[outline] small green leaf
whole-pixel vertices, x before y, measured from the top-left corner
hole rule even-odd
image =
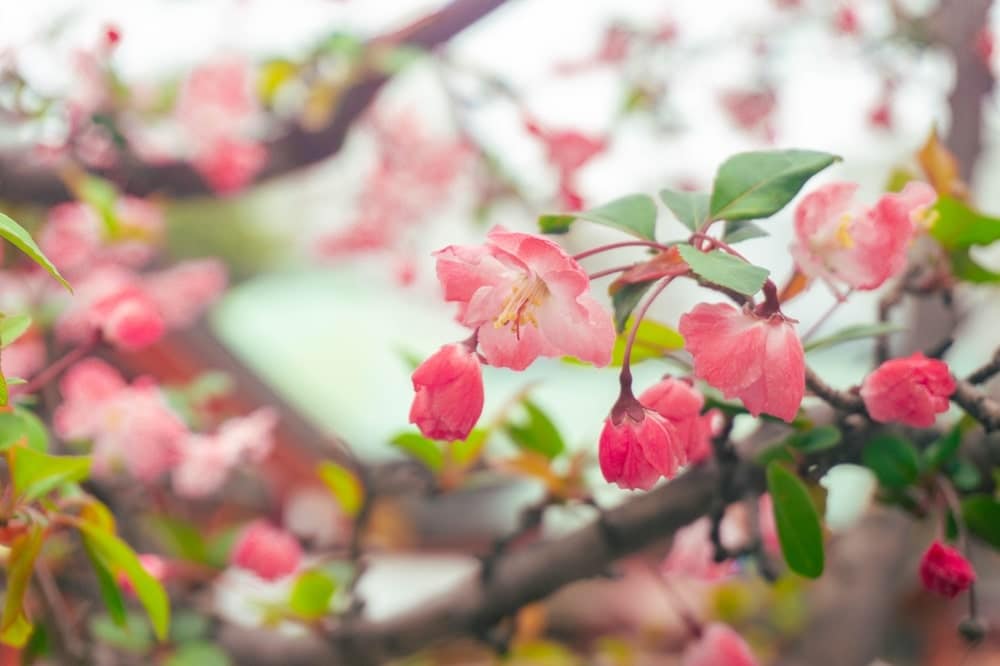
[[[679,245],[678,250],[685,261],[698,276],[709,282],[749,296],[755,294],[761,289],[769,274],[767,269],[755,266],[720,250],[705,253],[689,245]]]
[[[779,540],[785,560],[792,571],[809,578],[817,578],[822,574],[824,567],[823,533],[818,512],[807,488],[798,477],[778,462],[772,462],[767,465],[766,472],[768,489],[772,499]]]
[[[848,326],[828,336],[816,339],[804,344],[804,351],[810,352],[835,346],[845,342],[880,336],[905,330],[905,327],[886,323],[874,323]]]
[[[1000,274],[981,266],[971,255],[969,247],[953,249],[949,254],[953,275],[963,281],[978,284],[987,284],[1000,282]]]
[[[769,233],[751,221],[726,221],[722,240],[731,245],[746,240],[769,236]]]
[[[626,331],[626,324],[635,308],[636,308],[646,292],[656,280],[644,282],[624,285],[612,295],[613,317],[616,331],[620,334]]]
[[[566,233],[575,219],[581,219],[617,229],[646,240],[655,240],[656,207],[651,197],[640,193],[623,197],[601,206],[585,211],[570,214],[544,215],[539,218],[539,228],[544,233]]]
[[[777,445],[768,447],[756,455],[754,459],[757,465],[765,467],[772,462],[777,462],[791,464],[795,464],[796,458],[791,449],[783,443]]]
[[[631,363],[635,364],[650,359],[661,358],[669,352],[682,349],[684,345],[684,337],[673,328],[652,320],[647,317],[640,322],[632,350]],[[617,336],[612,352],[611,367],[620,367],[624,359],[624,353],[628,336],[634,323],[634,318],[630,317],[624,328],[624,332]]]
[[[935,469],[939,469],[948,463],[953,459],[959,448],[961,443],[963,433],[962,428],[956,426],[930,444],[924,451],[924,458],[929,468]]]
[[[140,602],[145,609],[157,637],[161,640],[166,638],[169,627],[170,606],[168,598],[160,582],[146,571],[136,554],[129,545],[115,535],[105,531],[104,527],[86,521],[82,521],[77,525],[82,538],[93,555],[112,576],[124,575],[130,582]]]
[[[800,150],[783,150],[740,153],[731,157],[722,164],[717,173],[711,197],[711,215],[713,220],[749,220],[769,217],[783,208],[812,176],[841,159],[837,156],[823,152]]]
[[[13,316],[3,316],[0,320],[0,347],[6,348],[24,334],[31,327],[32,319],[29,315],[22,314]]]
[[[142,523],[147,526],[161,545],[172,556],[203,564],[210,564],[205,537],[195,524],[173,517],[158,514],[144,516]]]
[[[316,619],[325,615],[329,612],[330,602],[336,589],[336,582],[327,574],[318,570],[310,570],[302,573],[295,580],[289,599],[289,608],[297,615],[308,620]]]
[[[112,619],[106,615],[91,616],[89,624],[90,634],[102,644],[108,645],[122,651],[134,654],[144,654],[153,649],[155,645],[150,626],[144,617],[137,613],[128,613],[124,626],[119,625]]]
[[[475,461],[481,453],[490,435],[490,430],[483,428],[475,428],[465,440],[456,441],[448,444],[448,455],[450,460],[461,467],[465,467]]]
[[[565,450],[565,444],[557,428],[545,412],[529,400],[525,399],[521,403],[527,416],[527,420],[522,422],[510,422],[505,425],[505,431],[518,448],[539,453],[550,459],[555,458]]]
[[[919,478],[921,470],[921,461],[918,453],[910,442],[892,435],[881,435],[869,441],[862,452],[862,460],[864,465],[872,470],[884,487],[895,490],[903,489],[912,484]]]
[[[232,663],[226,652],[213,643],[199,641],[182,645],[163,662],[163,666],[228,666]]]
[[[429,469],[434,472],[440,471],[444,463],[444,454],[439,444],[417,433],[405,432],[398,434],[390,440],[391,444],[402,450],[425,465]]]
[[[39,452],[45,452],[48,447],[48,433],[43,423],[35,414],[21,407],[16,407],[12,410],[0,411],[0,450],[5,450],[18,443],[24,443],[30,448]]]
[[[34,570],[34,564],[43,542],[45,532],[37,525],[32,525],[27,532],[16,538],[11,545],[7,558],[7,575],[3,610],[0,616],[0,643],[20,648],[26,643],[32,632],[33,626],[24,609],[23,599]]]
[[[127,615],[123,596],[120,587],[112,574],[104,565],[93,549],[89,541],[83,540],[84,551],[87,555],[98,581],[100,593],[111,620],[117,625],[124,627],[127,620]]]
[[[948,471],[953,483],[958,490],[965,492],[969,492],[980,488],[983,481],[982,476],[975,464],[963,458],[957,458],[949,467]]]
[[[12,244],[45,269],[68,290],[73,290],[52,262],[45,256],[26,230],[6,215],[0,212],[0,236]]]
[[[1000,239],[1000,218],[991,217],[976,212],[963,202],[950,196],[940,196],[933,209],[937,214],[929,233],[947,250],[967,248],[973,245],[988,245]]]
[[[358,515],[364,503],[365,495],[363,486],[355,474],[345,467],[329,461],[323,461],[319,465],[317,470],[320,478],[337,501],[345,515],[352,518]]]
[[[787,439],[788,445],[803,453],[809,454],[827,450],[836,446],[842,439],[841,432],[834,426],[827,425],[816,427],[804,432],[796,433]]]
[[[994,547],[1000,549],[1000,504],[994,498],[987,495],[974,495],[962,500],[962,515],[969,529],[975,534]]]
[[[676,191],[668,189],[660,190],[659,197],[681,223],[693,232],[697,230],[708,219],[709,209],[709,195],[705,193]]]
[[[11,472],[11,480],[14,491],[27,500],[33,500],[46,494],[66,483],[82,481],[89,476],[92,459],[88,456],[55,456],[23,446],[15,446],[7,450],[8,462]]]

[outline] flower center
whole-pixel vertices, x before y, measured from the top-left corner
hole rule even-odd
[[[504,302],[501,310],[494,321],[495,328],[501,328],[510,325],[515,335],[519,340],[520,334],[520,327],[527,322],[537,326],[537,322],[533,315],[533,309],[543,303],[549,292],[545,282],[536,276],[529,274],[525,274],[516,281]]]

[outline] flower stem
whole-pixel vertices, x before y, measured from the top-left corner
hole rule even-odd
[[[625,241],[603,245],[591,249],[574,255],[572,258],[577,261],[603,252],[626,247],[647,247],[665,251],[669,250],[671,246],[651,241],[636,240],[634,241]]]
[[[593,280],[628,270],[634,266],[634,264],[629,264],[627,265],[619,266],[598,271],[588,275],[589,280]]]
[[[836,311],[839,307],[845,303],[848,297],[852,294],[853,290],[849,289],[844,295],[838,295],[835,301],[813,324],[801,338],[803,342],[808,340],[815,335]]]
[[[953,517],[958,531],[960,547],[967,559],[971,562],[971,550],[967,526],[962,515],[961,505],[958,495],[948,479],[939,475],[936,480],[936,484],[944,501]],[[977,620],[978,606],[974,581],[968,588],[969,614],[971,620]]]
[[[631,354],[633,349],[639,327],[642,321],[652,304],[671,282],[675,276],[669,276],[658,284],[636,312],[634,316],[634,322],[629,334],[625,347],[620,379],[623,391],[627,389],[631,390],[631,383],[632,377],[630,367]]]
[[[100,333],[98,331],[88,340],[70,351],[37,374],[24,384],[11,387],[11,395],[23,395],[35,392],[43,387],[53,380],[71,365],[81,359],[96,348],[101,339]]]

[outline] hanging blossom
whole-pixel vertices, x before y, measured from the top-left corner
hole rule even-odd
[[[735,125],[744,131],[760,135],[769,143],[773,143],[776,135],[774,124],[774,116],[777,109],[777,97],[775,91],[769,88],[764,90],[742,89],[725,90],[719,97],[719,102],[728,119]]]
[[[572,356],[602,367],[610,362],[615,333],[610,314],[588,293],[589,279],[583,269],[554,242],[537,236],[514,232],[497,225],[488,234],[486,243],[481,246],[449,246],[435,253],[438,277],[444,289],[445,300],[459,303],[458,321],[476,332],[481,353],[489,365],[523,370],[540,356],[553,357]]]
[[[706,628],[698,640],[685,651],[680,663],[685,666],[759,666],[757,661],[745,640],[741,636],[726,625],[718,623],[713,623]]]
[[[926,210],[936,201],[936,192],[926,183],[911,182],[899,193],[884,194],[871,208],[855,205],[854,200],[858,185],[853,183],[831,183],[807,195],[795,210],[795,240],[791,246],[791,252],[800,270],[809,277],[824,279],[836,292],[838,283],[860,290],[874,290],[903,269],[909,244]]]
[[[465,344],[450,344],[444,346],[420,365],[412,375],[415,394],[409,417],[410,423],[416,424],[425,436],[433,439],[453,441],[466,439],[478,420],[484,406],[484,390],[480,362],[474,350]]]
[[[639,402],[644,406],[657,412],[671,423],[674,428],[678,441],[685,451],[685,457],[689,463],[699,462],[711,456],[711,439],[713,432],[714,413],[701,414],[704,404],[704,397],[687,380],[668,377],[648,389],[639,396]]]
[[[83,342],[98,331],[107,342],[117,347],[130,350],[140,349],[158,341],[169,328],[180,328],[188,325],[222,294],[226,286],[225,268],[216,260],[197,260],[181,263],[169,269],[141,275],[119,266],[99,267],[76,282],[74,295],[56,323],[56,334],[62,341]]]
[[[920,578],[925,588],[930,591],[948,598],[953,598],[970,587],[976,579],[976,574],[971,564],[959,551],[936,540],[930,546],[922,558],[919,569]]]
[[[575,130],[554,130],[542,127],[537,121],[526,117],[523,124],[529,133],[539,139],[545,147],[547,160],[555,169],[558,175],[558,193],[561,207],[569,212],[584,209],[584,201],[578,190],[576,183],[577,174],[584,166],[597,156],[607,150],[608,142],[606,138],[589,136]]]
[[[648,490],[661,478],[672,479],[681,465],[687,464],[687,445],[680,437],[673,423],[658,412],[646,407],[632,395],[630,388],[623,386],[622,393],[606,419],[599,440],[599,464],[605,479],[625,489],[637,489]]]
[[[805,393],[805,368],[803,348],[791,322],[779,312],[763,316],[747,307],[739,309],[729,304],[709,304],[701,303],[680,318],[679,330],[685,339],[685,347],[693,355],[695,376],[722,391],[727,398],[739,398],[754,417],[766,413],[790,422],[795,418]]]
[[[159,389],[149,379],[140,379],[129,385],[112,366],[95,357],[78,362],[66,372],[59,385],[64,402],[54,412],[53,424],[56,434],[63,439],[73,441],[92,440],[93,470],[95,476],[107,478],[122,467],[136,479],[147,482],[155,480],[180,462],[182,442],[189,433],[182,421],[169,407]]]
[[[862,384],[860,393],[869,414],[873,419],[881,423],[897,422],[914,427],[923,428],[932,427],[937,415],[948,410],[950,397],[958,387],[945,362],[935,359],[930,359],[918,352],[911,357],[888,360],[866,377]]]
[[[302,560],[302,550],[300,544],[293,536],[265,520],[257,520],[246,527],[230,552],[230,561],[233,565],[251,572],[260,578],[269,581],[275,581],[286,577],[297,571]]]
[[[179,496],[190,498],[204,497],[218,491],[233,470],[243,463],[260,464],[270,455],[274,445],[274,431],[278,418],[277,412],[270,408],[261,408],[247,415],[226,420],[213,435],[191,434],[180,442],[179,460],[172,474],[172,487]]]

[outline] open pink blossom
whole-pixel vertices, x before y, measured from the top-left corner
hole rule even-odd
[[[925,183],[911,182],[901,192],[885,194],[870,208],[856,205],[854,200],[858,185],[853,183],[830,183],[804,197],[795,211],[795,240],[791,246],[791,252],[800,270],[808,276],[825,280],[835,288],[839,284],[862,290],[875,289],[903,269],[906,259],[906,253],[919,215],[936,200],[934,189]]]
[[[625,394],[619,400],[605,421],[599,442],[599,462],[604,478],[622,488],[649,490],[660,477],[669,479],[675,476],[679,467],[687,462],[684,443],[679,440],[674,426],[657,412],[643,407],[631,394]]]
[[[302,548],[295,538],[283,530],[264,520],[257,520],[246,528],[232,550],[230,560],[235,566],[251,571],[264,580],[273,581],[290,575],[297,570],[302,558]]]
[[[883,423],[896,422],[915,427],[925,428],[933,425],[937,414],[947,411],[950,397],[956,390],[956,383],[950,372],[946,363],[937,359],[930,359],[918,352],[909,357],[888,360],[866,377],[861,387],[860,393],[869,414],[874,420]]]
[[[728,626],[720,623],[713,623],[707,627],[700,638],[685,651],[681,661],[681,666],[758,666],[757,661],[745,640],[737,633]]]
[[[225,290],[227,283],[227,272],[224,264],[216,259],[199,259],[181,262],[170,268],[144,276],[144,289],[156,304],[160,314],[169,327],[183,328],[192,324],[203,313],[206,308],[217,300]]]
[[[694,375],[722,391],[726,398],[739,398],[754,417],[765,412],[789,422],[794,419],[804,396],[805,386],[805,368],[803,347],[790,322],[779,313],[763,318],[746,308],[740,309],[728,304],[709,304],[701,303],[680,318],[679,330],[685,339],[685,346],[694,358]]]
[[[702,415],[701,411],[704,405],[704,398],[689,382],[671,377],[667,377],[641,394],[638,399],[642,405],[657,412],[671,423],[674,428],[679,443],[683,446],[688,462],[697,462],[707,457],[711,453],[712,416],[708,414]]]
[[[420,365],[411,376],[415,393],[408,419],[427,437],[440,440],[464,440],[469,434],[481,415],[484,403],[484,391],[480,363],[475,353],[463,344],[450,344],[444,346]]]
[[[154,301],[139,287],[127,287],[96,301],[93,305],[89,313],[92,324],[101,331],[105,340],[116,347],[127,350],[137,350],[156,342],[165,334],[166,326]]]
[[[615,332],[610,316],[588,292],[589,279],[578,263],[552,241],[533,235],[509,231],[497,225],[488,235],[484,246],[449,246],[436,253],[438,278],[443,286],[446,300],[459,303],[459,322],[477,331],[480,349],[488,364],[522,371],[539,356],[558,357],[569,355],[602,367],[610,361]]]
[[[959,551],[936,540],[935,540],[925,553],[921,561],[919,571],[921,580],[924,586],[928,590],[948,598],[953,598],[970,587],[976,579],[976,574],[971,564]]]
[[[267,159],[267,150],[263,144],[248,140],[234,139],[226,137],[218,139],[208,144],[196,154],[192,162],[193,166],[215,192],[222,194],[232,194],[247,186],[265,164]]]

